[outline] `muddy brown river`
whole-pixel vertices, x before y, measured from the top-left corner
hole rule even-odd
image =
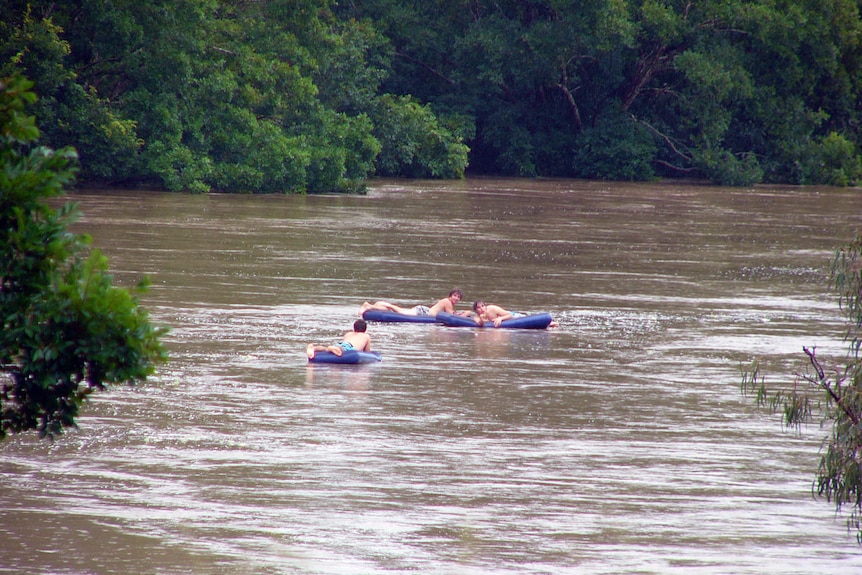
[[[0,573],[65,575],[439,574],[837,574],[862,572],[862,550],[832,505],[811,495],[824,430],[813,424],[796,433],[740,395],[740,368],[756,356],[768,367],[768,381],[790,383],[805,359],[801,346],[816,346],[819,357],[842,358],[842,319],[826,281],[831,253],[862,230],[862,191],[790,187],[726,188],[675,183],[625,184],[563,180],[470,179],[454,182],[379,180],[366,196],[189,195],[108,191],[74,193],[84,215],[74,230],[89,233],[109,257],[116,284],[130,286],[147,274],[153,285],[142,301],[155,323],[172,327],[166,341],[172,359],[144,384],[101,392],[84,409],[78,427],[51,443],[27,434],[0,443]],[[369,324],[372,346],[384,354],[381,364],[354,366],[309,366],[303,351],[308,342],[334,343],[350,328],[362,301],[383,299],[403,305],[430,304],[456,286],[464,290],[463,310],[476,298],[524,312],[550,312],[561,326],[547,331],[455,328],[417,324]]]

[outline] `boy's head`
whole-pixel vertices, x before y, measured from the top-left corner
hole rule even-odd
[[[358,319],[354,322],[353,327],[353,331],[358,332],[365,332],[367,327],[367,322],[363,319]]]

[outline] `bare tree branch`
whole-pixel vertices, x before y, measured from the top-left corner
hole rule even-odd
[[[656,159],[652,161],[656,164],[663,166],[672,170],[678,172],[686,174],[693,174],[699,172],[699,168],[695,167],[686,167],[678,166],[664,160]]]
[[[405,54],[401,52],[396,51],[395,54],[396,56],[404,59],[416,64],[420,66],[447,83],[452,86],[456,86],[456,82],[446,76],[434,68],[425,63],[420,61]]]
[[[646,121],[641,120],[632,114],[629,116],[635,121],[646,127],[648,129],[654,134],[664,140],[674,153],[688,162],[692,162],[692,157],[687,153],[679,149],[671,137],[658,130]]]
[[[859,417],[850,407],[845,404],[840,395],[836,392],[831,383],[827,378],[824,370],[820,362],[815,356],[816,348],[809,349],[803,346],[803,350],[808,357],[817,375],[817,379],[806,376],[801,376],[811,383],[817,385],[826,391],[839,407],[855,425],[859,426]]]
[[[561,68],[561,77],[560,81],[557,85],[564,94],[568,102],[573,115],[577,130],[580,133],[583,129],[582,122],[578,106],[571,91],[567,87],[568,80],[566,68],[566,63]]]

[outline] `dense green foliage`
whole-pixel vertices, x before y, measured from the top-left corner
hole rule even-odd
[[[765,180],[799,183],[855,184],[861,174],[858,157],[860,17],[854,0],[753,0],[657,1],[507,0],[460,2],[441,0],[368,0],[342,3],[342,14],[370,18],[391,41],[396,57],[383,89],[413,95],[439,109],[473,115],[477,133],[471,144],[471,169],[511,175],[549,175],[642,180],[659,175],[706,177],[717,183],[746,184]]]
[[[268,0],[257,2],[214,0],[69,0],[9,0],[0,21],[0,77],[20,70],[37,83],[45,142],[54,147],[74,144],[80,149],[83,181],[152,182],[174,189],[253,192],[358,191],[369,176],[460,177],[468,167],[473,173],[642,180],[657,177],[697,177],[732,186],[769,182],[851,185],[862,179],[859,145],[862,22],[856,0],[473,0],[469,2],[445,0]]]
[[[838,293],[838,303],[847,321],[845,340],[848,344],[847,360],[843,365],[825,366],[814,349],[803,348],[808,360],[808,370],[797,375],[796,382],[788,389],[768,389],[757,362],[743,374],[742,389],[744,393],[754,393],[759,404],[769,406],[776,411],[781,410],[788,425],[796,426],[811,421],[819,414],[824,426],[830,429],[830,434],[824,441],[824,448],[816,479],[816,493],[835,504],[838,511],[848,504],[852,510],[848,520],[850,527],[856,531],[858,542],[862,543],[862,443],[862,317],[862,235],[835,253],[829,285]]]
[[[75,424],[78,408],[89,393],[110,383],[131,382],[145,378],[165,355],[158,338],[164,330],[154,328],[130,291],[112,286],[105,257],[94,249],[88,250],[89,238],[69,233],[66,228],[75,216],[75,207],[68,203],[56,210],[46,202],[61,195],[74,176],[77,155],[71,147],[55,151],[34,144],[40,135],[33,116],[24,109],[36,102],[31,83],[17,76],[0,81],[0,326],[0,440],[8,434],[34,429],[50,437]]]

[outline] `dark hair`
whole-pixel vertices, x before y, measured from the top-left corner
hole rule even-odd
[[[472,308],[474,312],[476,311],[478,306],[481,304],[485,304],[486,303],[482,300],[476,300],[473,304],[473,308]]]
[[[450,297],[454,295],[457,295],[463,299],[463,293],[461,289],[459,288],[455,288],[450,291],[449,296]]]
[[[354,322],[353,326],[353,330],[356,332],[365,332],[367,327],[367,322],[363,319],[358,319]]]

